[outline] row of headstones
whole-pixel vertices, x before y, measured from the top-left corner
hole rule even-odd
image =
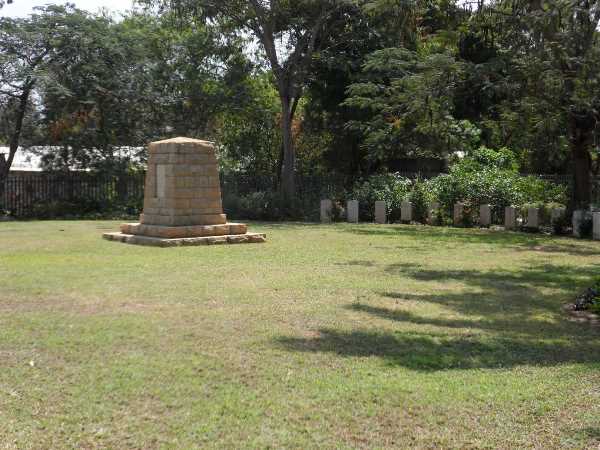
[[[332,222],[333,202],[329,198],[321,201],[320,217],[323,224]],[[359,223],[359,202],[355,200],[347,201],[346,216],[348,223]],[[505,230],[513,230],[517,229],[517,210],[514,206],[505,207]],[[492,205],[480,205],[479,225],[483,227],[488,227],[492,225]],[[383,201],[375,201],[375,223],[382,224],[387,223],[387,204]],[[538,229],[540,225],[540,210],[536,208],[528,208],[526,227],[532,229]],[[461,225],[464,220],[465,204],[458,203],[454,205],[453,220],[455,225]],[[412,222],[412,202],[404,201],[401,205],[401,222]],[[579,238],[579,225],[584,219],[586,211],[580,210],[573,213],[573,234]],[[600,212],[594,212],[593,217],[593,236],[594,240],[600,240]],[[551,217],[552,223],[560,219],[567,211],[563,208],[558,208],[551,211]],[[433,218],[440,207],[439,203],[433,203],[428,211],[429,221],[433,223]]]

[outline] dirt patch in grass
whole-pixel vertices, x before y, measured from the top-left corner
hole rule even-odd
[[[575,310],[575,304],[567,304],[563,306],[563,309],[567,315],[570,321],[584,324],[588,324],[591,326],[596,327],[600,329],[600,315],[587,311],[581,311]]]

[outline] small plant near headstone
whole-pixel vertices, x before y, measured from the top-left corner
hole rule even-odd
[[[444,210],[445,209],[441,207],[436,210],[434,214],[433,213],[434,224],[438,226],[451,226],[453,221],[452,217]]]
[[[465,203],[461,220],[461,226],[465,228],[471,228],[474,226],[475,222],[475,208],[473,208],[473,205],[469,203]]]
[[[576,311],[588,311],[596,314],[600,314],[600,277],[594,281],[596,282],[591,287],[587,289],[576,298],[573,308]]]
[[[345,210],[341,202],[339,201],[333,201],[331,210],[331,214],[332,222],[340,222],[344,221],[345,217]]]

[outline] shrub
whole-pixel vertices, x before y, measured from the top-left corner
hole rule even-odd
[[[424,181],[418,180],[413,183],[412,190],[408,198],[413,207],[413,220],[417,222],[423,223],[427,222],[429,207],[433,200],[433,193],[428,188],[428,186]]]
[[[508,150],[502,149],[498,151],[483,148],[474,153],[454,162],[450,169],[449,174],[439,176],[427,182],[428,188],[432,194],[440,203],[449,215],[455,203],[461,202],[471,206],[475,210],[481,204],[492,204],[492,213],[496,221],[503,219],[505,207],[512,205],[522,206],[528,203],[557,203],[564,204],[567,200],[567,188],[530,176],[521,176],[517,171],[516,163]]]
[[[232,218],[254,220],[280,220],[294,213],[288,210],[284,209],[280,194],[276,192],[259,191],[246,194],[228,194],[223,197],[223,207],[226,214]]]
[[[594,281],[593,285],[577,297],[575,301],[574,308],[576,310],[587,310],[595,313],[600,314],[600,278],[598,278]]]

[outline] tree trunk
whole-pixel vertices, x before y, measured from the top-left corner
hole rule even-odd
[[[571,152],[573,163],[574,184],[573,189],[573,207],[576,209],[584,209],[590,206],[592,198],[592,185],[591,181],[592,169],[592,161],[590,151],[591,147],[592,149],[595,124],[595,120],[591,114],[584,114],[572,113],[570,118]]]
[[[292,201],[295,199],[295,150],[293,142],[292,129],[292,124],[293,116],[292,105],[289,96],[281,95],[282,111],[282,120],[281,124],[282,128],[283,144],[283,162],[281,172],[281,184],[282,194],[285,200]]]
[[[23,126],[24,119],[26,112],[30,94],[34,84],[32,80],[28,79],[27,80],[19,97],[19,102],[16,113],[14,128],[10,137],[8,158],[6,160],[3,155],[0,158],[0,203],[3,199],[6,181],[15,156],[18,150]]]

